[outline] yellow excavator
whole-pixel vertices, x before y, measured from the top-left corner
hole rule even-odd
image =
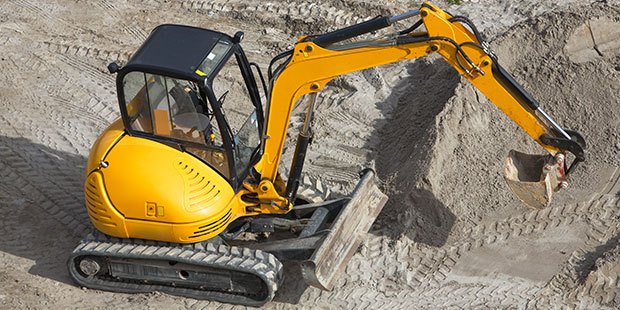
[[[266,79],[257,64],[248,61],[241,47],[242,31],[232,36],[211,30],[171,24],[158,26],[125,65],[111,63],[107,69],[116,74],[117,92],[122,117],[107,128],[94,144],[88,160],[84,187],[86,208],[96,230],[81,241],[68,260],[69,273],[79,286],[118,292],[161,292],[193,298],[256,306],[271,301],[283,279],[282,262],[297,262],[307,285],[330,290],[388,199],[378,188],[374,171],[369,168],[360,173],[361,179],[349,197],[317,202],[298,195],[305,155],[312,138],[312,123],[317,95],[331,79],[347,73],[437,53],[441,56],[547,151],[547,155],[530,155],[511,151],[506,162],[505,177],[510,187],[523,202],[537,209],[548,206],[552,193],[567,186],[567,177],[576,164],[584,160],[585,141],[579,133],[561,128],[498,62],[497,58],[471,21],[464,16],[454,16],[427,2],[418,9],[394,16],[380,16],[358,24],[323,34],[300,37],[293,48],[272,58]],[[299,130],[294,156],[286,179],[278,171],[294,105],[305,102],[305,119]],[[417,19],[409,28],[384,35],[370,34],[410,18]],[[225,102],[230,90],[234,102]]]

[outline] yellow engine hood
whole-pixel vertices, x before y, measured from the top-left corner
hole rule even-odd
[[[112,204],[125,218],[170,223],[189,223],[216,216],[222,212],[234,196],[234,191],[227,181],[208,166],[191,155],[157,142],[142,138],[125,135],[114,145],[105,158],[107,168],[101,168],[107,193]]]

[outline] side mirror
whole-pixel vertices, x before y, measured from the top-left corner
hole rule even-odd
[[[239,31],[235,33],[233,37],[233,43],[237,44],[241,42],[242,41],[244,37],[244,33],[241,31]]]
[[[107,68],[112,75],[120,70],[120,66],[115,62],[111,62],[113,63],[108,64]]]

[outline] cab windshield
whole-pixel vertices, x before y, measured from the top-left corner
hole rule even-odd
[[[122,85],[126,115],[126,123],[132,132],[148,135],[154,138],[170,139],[182,145],[183,149],[202,159],[228,179],[242,180],[247,173],[252,161],[260,146],[260,127],[255,104],[247,86],[248,79],[252,78],[243,74],[243,68],[239,65],[240,53],[230,41],[219,40],[197,67],[196,74],[207,77],[205,85],[198,85],[195,81],[180,79],[162,75],[133,71],[124,74]],[[205,102],[205,98],[211,101],[211,106]]]
[[[232,47],[232,43],[224,40],[219,40],[214,46],[201,63],[198,68],[199,71],[196,73],[203,75],[210,75],[217,66],[222,62],[224,58]]]
[[[256,108],[250,97],[250,92],[248,88],[248,78],[243,75],[239,62],[240,56],[236,53],[232,54],[221,67],[217,74],[210,78],[211,88],[215,97],[218,101],[227,124],[233,136],[233,154],[235,165],[235,173],[238,179],[242,179],[249,168],[253,156],[260,146],[260,128],[257,116]]]
[[[123,89],[128,122],[132,131],[164,138],[189,142],[184,145],[191,153],[203,159],[226,177],[230,177],[228,162],[222,139],[212,112],[204,101],[200,98],[198,87],[194,82],[164,76],[134,71],[126,74],[123,80]]]

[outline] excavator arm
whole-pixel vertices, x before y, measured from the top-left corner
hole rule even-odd
[[[576,164],[584,160],[585,141],[578,132],[562,129],[498,62],[496,57],[473,24],[465,17],[450,15],[426,1],[420,9],[394,16],[380,17],[352,26],[321,35],[300,38],[292,51],[288,53],[289,58],[273,72],[265,135],[266,139],[262,159],[256,167],[261,173],[263,180],[276,180],[285,138],[294,104],[304,95],[320,92],[330,80],[341,75],[399,61],[413,59],[437,53],[546,150],[551,156],[528,157],[520,153],[511,152],[505,171],[506,179],[513,190],[526,204],[539,208],[549,205],[551,192],[566,186],[566,176]],[[374,39],[349,43],[340,43],[358,36],[387,27],[396,22],[413,16],[420,16],[420,20],[407,30]],[[290,184],[297,181],[303,165],[303,154],[296,154],[291,169],[286,194],[280,202],[286,203],[285,199],[293,197],[296,187]],[[574,155],[573,163],[567,168],[565,164],[567,152]],[[423,24],[427,31],[417,31]],[[527,196],[537,196],[533,200]],[[305,152],[303,145],[300,150]]]

